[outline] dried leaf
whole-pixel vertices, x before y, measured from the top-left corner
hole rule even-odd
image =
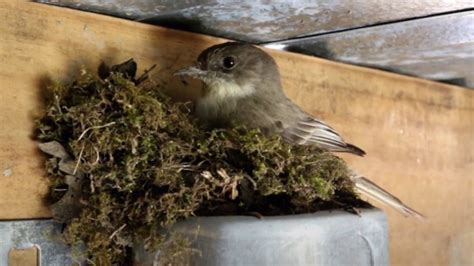
[[[59,170],[69,175],[75,175],[76,166],[76,162],[72,160],[68,159],[61,159],[59,163]]]
[[[68,186],[68,190],[64,196],[57,202],[51,206],[52,215],[55,220],[64,223],[66,223],[70,221],[74,218],[78,217],[81,209],[80,199],[81,197],[81,187],[82,183],[80,179],[74,176],[68,175],[65,177],[65,181]]]
[[[41,151],[47,154],[57,158],[64,159],[68,159],[71,157],[70,156],[59,142],[55,141],[51,141],[49,142],[43,143],[39,143],[38,146]]]

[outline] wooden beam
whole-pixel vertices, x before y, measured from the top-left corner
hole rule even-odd
[[[353,30],[280,42],[271,45],[286,45],[286,50],[303,52],[309,54],[342,62],[374,67],[434,80],[445,81],[468,87],[474,88],[474,23],[474,11],[465,11],[451,14],[412,20]]]
[[[473,185],[472,181],[474,140],[474,92],[467,89],[329,61],[302,55],[272,51],[280,67],[287,94],[306,110],[321,118],[340,131],[347,140],[364,148],[369,154],[364,158],[344,156],[355,169],[365,174],[430,218],[427,224],[404,218],[389,209],[392,263],[400,265],[447,265],[451,257],[463,250],[472,250],[472,226],[474,218]],[[195,97],[197,90],[185,86],[170,74],[176,70],[191,63],[204,47],[224,41],[216,38],[170,30],[89,13],[19,1],[5,2],[0,5],[1,31],[0,57],[0,219],[15,219],[49,217],[50,213],[42,200],[49,187],[43,169],[43,159],[30,137],[34,126],[33,118],[40,108],[39,93],[46,79],[64,80],[76,73],[81,65],[95,68],[101,60],[117,63],[134,56],[142,69],[156,63],[158,67],[155,75],[172,94],[182,99]]]
[[[472,0],[400,0],[394,1],[390,0],[320,1],[233,1],[225,0],[203,1],[169,1],[157,0],[153,1],[91,0],[72,1],[68,0],[36,0],[41,2],[137,20],[143,20],[158,25],[180,28],[236,40],[258,43],[285,40],[293,38],[334,32],[384,23],[457,11],[472,8],[473,4]]]

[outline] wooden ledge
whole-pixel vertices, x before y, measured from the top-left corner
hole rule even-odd
[[[365,158],[345,156],[354,168],[370,177],[415,208],[428,216],[430,220],[426,225],[406,219],[387,209],[390,218],[392,263],[404,265],[448,264],[450,246],[446,239],[461,239],[471,231],[474,211],[472,178],[474,141],[474,91],[438,83],[286,52],[271,51],[279,64],[287,94],[306,110],[321,118],[341,132],[345,139],[365,149],[368,154]],[[176,70],[191,63],[204,48],[225,40],[167,29],[85,12],[21,1],[4,1],[0,7],[0,30],[2,40],[0,46],[0,219],[16,219],[49,217],[50,213],[42,200],[48,188],[43,168],[43,159],[30,137],[34,126],[33,118],[41,106],[39,100],[40,89],[46,79],[66,80],[82,66],[96,68],[102,60],[115,64],[134,56],[141,69],[157,64],[155,77],[160,79],[172,95],[182,99],[189,99],[197,95],[197,90],[185,86],[170,75]]]

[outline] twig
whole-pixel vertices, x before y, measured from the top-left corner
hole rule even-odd
[[[111,122],[104,125],[98,126],[93,126],[86,129],[82,132],[78,139],[78,141],[82,139],[88,131],[89,131],[93,129],[98,129],[103,128],[116,124],[116,122]]]
[[[81,150],[76,163],[74,170],[72,175],[74,176],[76,174],[80,161],[82,157],[83,152],[85,147],[85,143],[83,143]]]
[[[94,179],[93,181],[94,177],[92,174],[91,174],[89,178],[90,180],[90,185],[91,193],[94,193],[95,192]]]
[[[96,152],[96,159],[94,163],[92,164],[94,165],[98,163],[99,163],[100,159],[100,153],[98,149],[94,146],[93,147]]]
[[[146,69],[142,75],[137,79],[136,78],[136,83],[138,84],[142,82],[148,78],[148,74],[158,65],[154,64],[153,66],[148,69]]]
[[[123,224],[122,226],[113,232],[109,238],[110,241],[117,233],[118,233],[126,227],[126,224]]]

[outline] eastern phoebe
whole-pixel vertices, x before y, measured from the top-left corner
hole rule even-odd
[[[314,145],[332,152],[347,152],[362,156],[366,153],[356,146],[345,142],[341,136],[331,127],[302,110],[284,94],[277,65],[271,56],[262,50],[252,45],[233,42],[229,42],[209,47],[200,54],[197,61],[197,65],[178,71],[177,75],[188,76],[202,80],[206,86],[204,96],[196,101],[196,115],[200,121],[212,127],[228,127],[242,125],[248,128],[259,128],[265,135],[278,134],[287,142],[300,145]],[[354,174],[351,178],[357,188],[364,194],[391,206],[405,215],[423,217],[419,213],[405,205],[400,200],[384,190],[363,176]]]

